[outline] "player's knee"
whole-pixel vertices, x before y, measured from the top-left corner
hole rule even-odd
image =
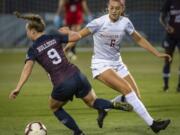
[[[93,107],[93,105],[96,99],[96,97],[93,97],[93,96],[89,98],[85,98],[83,99],[86,104],[90,107]]]
[[[56,112],[60,107],[60,106],[56,104],[51,103],[50,102],[49,107],[52,112]]]
[[[121,89],[121,93],[124,95],[126,95],[133,91],[133,89],[130,84],[126,83],[123,84],[125,85],[122,85],[120,89]]]

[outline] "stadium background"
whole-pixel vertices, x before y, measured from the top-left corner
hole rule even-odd
[[[21,47],[27,45],[31,43],[26,39],[25,31],[24,28],[25,22],[22,21],[17,19],[12,15],[13,11],[19,11],[24,13],[28,13],[31,12],[40,14],[45,18],[48,28],[47,26],[47,31],[52,29],[53,25],[53,21],[56,10],[57,10],[58,0],[0,0],[0,33],[4,33],[0,37],[0,47]],[[132,21],[135,26],[136,29],[140,32],[152,42],[158,44],[158,46],[161,42],[163,38],[163,30],[159,22],[159,15],[160,7],[161,7],[164,0],[128,0],[126,1],[127,9],[127,15]],[[99,16],[105,12],[106,12],[107,4],[107,0],[87,0],[88,2],[89,7],[94,17],[94,18]],[[88,39],[84,40],[82,44],[89,44]],[[125,40],[129,42],[129,39]]]
[[[56,9],[57,9],[57,0],[0,0],[0,135],[23,135],[26,124],[33,121],[41,121],[46,125],[49,135],[70,135],[73,133],[57,121],[48,107],[48,99],[52,88],[50,82],[41,67],[37,64],[35,64],[32,74],[26,85],[23,88],[21,93],[15,101],[10,101],[8,98],[9,92],[15,88],[23,66],[26,53],[25,51],[31,43],[26,37],[26,33],[24,28],[25,22],[14,17],[11,13],[15,10],[25,13],[32,12],[41,14],[46,20],[47,26],[47,31],[53,28],[53,21]],[[162,131],[160,135],[179,135],[180,131],[180,95],[176,92],[176,88],[178,77],[179,54],[176,52],[174,55],[174,61],[171,70],[171,75],[169,92],[165,93],[162,90],[162,70],[163,60],[159,59],[147,52],[138,49],[130,49],[123,46],[121,54],[125,63],[128,67],[135,79],[141,92],[143,102],[155,119],[162,118],[169,118],[173,121],[166,131]],[[96,121],[97,114],[95,110],[89,108],[79,100],[75,100],[64,107],[74,118],[87,135],[155,135],[152,131],[148,129],[147,125],[134,113],[126,113],[118,111],[111,111],[105,121],[104,129],[98,129]],[[164,0],[127,0],[127,14],[134,24],[137,30],[139,31],[151,41],[153,45],[160,46],[164,33],[162,28],[159,23],[159,12]],[[73,61],[81,70],[82,72],[86,74],[98,96],[102,98],[111,99],[119,94],[101,83],[92,79],[90,64],[92,52],[87,49],[89,51],[78,51],[77,55],[78,57],[77,61]],[[99,16],[105,12],[107,0],[88,0],[89,7],[94,16]],[[81,44],[80,48],[92,43],[89,38],[79,43]],[[133,46],[131,40],[127,39],[129,46]]]

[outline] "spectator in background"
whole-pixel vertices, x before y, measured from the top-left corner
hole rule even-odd
[[[81,26],[84,22],[84,14],[86,15],[89,21],[90,21],[92,17],[87,5],[87,1],[85,0],[59,0],[58,10],[57,11],[57,15],[55,17],[54,22],[57,28],[58,26],[58,28],[63,24],[69,27],[70,27],[71,30],[75,31],[79,31],[81,28]],[[68,57],[73,60],[74,60],[78,57],[76,57],[76,52],[75,47],[77,46],[75,46],[69,50]]]
[[[171,56],[172,57],[174,52],[177,46],[180,54],[180,1],[178,0],[166,0],[161,10],[160,21],[160,22],[166,31],[166,35],[165,40],[164,40],[162,45],[165,50],[165,52]],[[170,71],[171,61],[170,63],[166,57],[165,62],[163,69],[163,75],[164,85],[163,90],[166,91],[167,91],[169,87],[169,83]],[[177,87],[177,92],[180,92],[180,66],[179,68],[179,74],[178,72],[179,79]]]

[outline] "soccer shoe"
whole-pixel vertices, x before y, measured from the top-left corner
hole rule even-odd
[[[72,135],[86,135],[81,131],[77,132],[73,132],[75,133]]]
[[[115,110],[116,109],[124,111],[129,111],[127,112],[133,111],[133,107],[129,104],[126,102],[113,102],[113,106]]]
[[[133,110],[133,107],[129,104],[125,102],[112,102],[114,110],[115,109],[126,111],[130,111],[129,112]],[[103,123],[106,116],[107,116],[108,112],[104,110],[98,110],[98,116],[97,121],[99,128],[102,128],[103,127]]]
[[[153,121],[153,124],[149,127],[154,131],[152,132],[157,133],[161,131],[159,130],[165,130],[170,123],[172,121],[168,120],[156,120],[158,121]]]
[[[180,84],[179,83],[176,90],[178,91],[176,92],[180,92]]]
[[[104,110],[98,110],[98,116],[97,121],[99,128],[102,128],[103,127],[103,123],[106,116],[107,116],[108,112],[107,112]]]
[[[163,89],[164,92],[167,92],[169,88],[168,86],[164,86]]]

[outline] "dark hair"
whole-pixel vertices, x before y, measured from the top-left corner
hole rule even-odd
[[[45,29],[45,23],[41,16],[37,15],[38,14],[33,14],[23,15],[20,13],[16,11],[15,13],[14,11],[14,16],[15,14],[17,18],[21,18],[27,20],[28,20],[28,29],[34,29],[38,32],[43,32]]]

